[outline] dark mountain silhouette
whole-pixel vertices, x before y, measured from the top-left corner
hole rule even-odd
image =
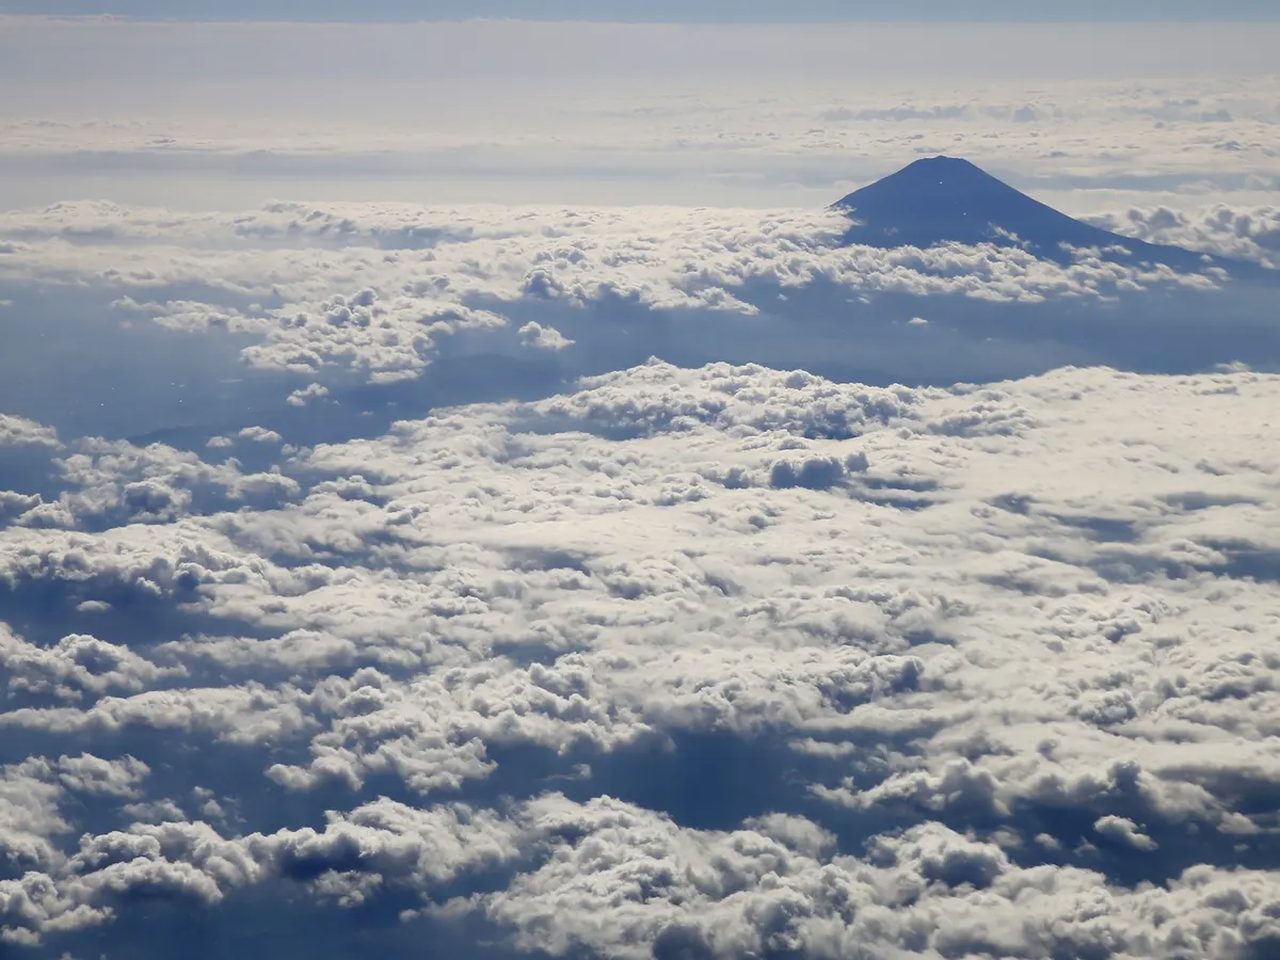
[[[843,240],[880,247],[911,246],[926,247],[948,242],[1022,247],[1042,258],[1066,263],[1075,259],[1069,248],[1098,248],[1105,259],[1121,262],[1164,264],[1185,273],[1216,265],[1236,274],[1255,274],[1262,267],[1176,247],[1156,245],[1101,229],[1068,216],[1016,190],[966,160],[941,156],[919,160],[868,186],[848,194],[831,206],[847,211],[854,223]]]

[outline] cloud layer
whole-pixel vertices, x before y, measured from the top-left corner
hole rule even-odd
[[[5,19],[0,54],[12,96],[0,109],[0,166],[22,184],[0,194],[0,207],[80,196],[235,207],[274,197],[413,197],[435,201],[820,205],[923,154],[951,152],[1049,186],[1171,192],[1265,191],[1273,186],[1277,137],[1275,24],[1039,24],[625,24],[489,21],[401,24],[150,23],[32,18]]]
[[[1277,469],[1266,427],[1280,379],[1243,370],[1176,378],[1077,368],[983,387],[871,387],[749,365],[680,369],[655,361],[538,401],[460,406],[399,423],[385,436],[298,448],[257,427],[224,436],[201,457],[161,444],[68,440],[16,419],[3,443],[54,445],[51,483],[0,529],[0,581],[12,618],[0,634],[7,769],[0,801],[0,923],[9,942],[57,950],[128,919],[142,896],[197,910],[223,910],[243,891],[300,890],[316,910],[400,903],[402,929],[472,919],[513,950],[609,956],[1265,956],[1277,945],[1276,686]],[[208,767],[171,749],[175,741],[220,760]]]
[[[1154,293],[1142,309],[1175,314],[1225,286],[1225,275],[1215,268],[1181,274],[1164,265],[1117,263],[1098,250],[1077,250],[1069,264],[1043,260],[1016,246],[948,244],[887,249],[838,243],[849,221],[834,210],[765,211],[697,208],[428,208],[405,204],[306,204],[279,202],[239,214],[195,213],[84,201],[0,215],[0,280],[19,290],[90,291],[112,307],[84,335],[101,337],[121,323],[208,336],[256,369],[305,377],[289,402],[298,408],[325,397],[335,383],[394,383],[415,379],[441,355],[498,354],[572,374],[619,368],[666,349],[678,360],[700,362],[736,347],[744,360],[784,354],[809,367],[836,356],[873,363],[878,341],[895,338],[892,356],[971,356],[990,370],[1040,368],[1025,348],[1006,359],[986,339],[990,311],[1014,305],[1037,305],[1045,320],[1007,325],[999,335],[1056,344],[1078,342],[1073,357],[1110,349],[1105,336],[1080,334],[1081,322],[1058,312]],[[906,348],[907,298],[954,301],[951,335],[977,340],[961,350],[921,334]],[[1111,335],[1150,340],[1122,317]],[[858,351],[849,332],[867,315],[876,329],[858,331]],[[835,333],[848,339],[839,349],[825,341]],[[810,332],[789,336],[777,321]],[[826,301],[804,301],[816,289]]]

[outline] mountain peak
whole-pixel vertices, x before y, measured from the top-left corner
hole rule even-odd
[[[940,155],[916,160],[879,183],[895,183],[900,188],[909,188],[937,193],[959,191],[991,190],[999,188],[1012,193],[1017,192],[970,161],[962,158]]]
[[[920,158],[894,173],[837,201],[832,207],[846,211],[854,222],[844,238],[845,242],[884,247],[907,246],[927,247],[950,242],[1022,247],[1044,258],[1066,263],[1072,259],[1071,248],[1109,249],[1111,259],[1161,262],[1197,270],[1204,265],[1200,254],[1171,247],[1159,247],[1106,231],[1070,217],[1009,186],[966,159],[944,156]]]
[[[898,171],[839,200],[834,206],[848,211],[857,222],[846,239],[878,246],[916,245],[927,246],[945,242],[980,243],[1050,242],[1055,247],[1061,242],[1084,246],[1111,236],[1104,231],[1076,221],[1015,190],[966,159],[938,156],[919,159]]]
[[[982,172],[980,168],[967,159],[942,155],[917,159],[902,170],[956,170],[975,171]]]

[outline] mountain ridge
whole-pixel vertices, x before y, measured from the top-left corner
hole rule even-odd
[[[920,159],[883,178],[850,193],[831,204],[831,208],[845,211],[854,222],[842,238],[844,243],[886,247],[909,246],[928,247],[950,242],[972,245],[982,243],[1026,249],[1041,258],[1067,264],[1076,260],[1075,249],[1096,249],[1108,260],[1131,264],[1161,264],[1183,271],[1199,271],[1216,266],[1237,274],[1265,269],[1205,252],[1156,244],[1118,234],[1068,216],[1008,185],[967,160],[958,157],[936,156]]]

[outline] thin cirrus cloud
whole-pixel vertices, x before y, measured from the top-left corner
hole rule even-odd
[[[24,186],[0,198],[8,206],[89,196],[185,206],[244,207],[271,199],[406,198],[436,204],[463,201],[768,205],[822,204],[922,153],[960,153],[1055,189],[1080,186],[1123,191],[1267,190],[1275,146],[1274,27],[1267,24],[1131,24],[1098,31],[1084,24],[857,24],[815,25],[555,23],[480,21],[403,24],[187,23],[14,17],[0,31],[0,68],[15,94],[0,110],[3,167]],[[928,116],[924,132],[905,121]]]

